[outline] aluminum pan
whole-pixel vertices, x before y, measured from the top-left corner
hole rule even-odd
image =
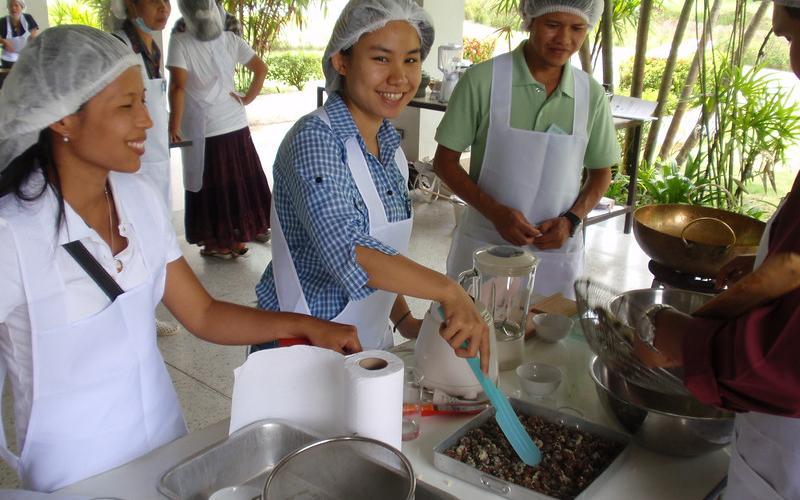
[[[481,471],[476,468],[447,456],[445,451],[457,443],[468,431],[479,427],[494,417],[495,409],[492,407],[479,414],[434,448],[434,466],[441,471],[496,494],[512,499],[523,500],[554,500],[554,498],[535,491],[506,481]],[[624,449],[617,457],[575,500],[589,499],[596,493],[605,481],[619,469],[629,451],[631,440],[629,436],[575,416],[566,414],[522,400],[510,398],[510,405],[519,413],[529,416],[539,416],[550,422],[557,422],[566,424],[625,445]]]
[[[321,439],[318,434],[298,427],[285,421],[268,419],[253,423],[235,432],[227,438],[195,454],[165,473],[162,477],[158,487],[159,492],[172,500],[205,500],[214,492],[225,487],[249,484],[261,491],[267,476],[278,462],[286,455],[306,445]],[[457,500],[456,498],[421,481],[417,481],[416,500]]]

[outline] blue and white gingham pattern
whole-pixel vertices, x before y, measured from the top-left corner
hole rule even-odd
[[[289,132],[280,146],[274,165],[274,197],[275,205],[311,314],[321,319],[332,319],[341,312],[350,300],[358,300],[368,296],[375,290],[367,286],[368,276],[355,259],[355,246],[361,246],[395,256],[396,251],[370,236],[368,212],[348,167],[345,140],[356,135],[390,223],[405,220],[411,216],[411,203],[406,184],[393,159],[400,142],[399,134],[387,120],[379,128],[380,161],[368,152],[346,105],[338,94],[332,94],[324,105],[331,122],[330,127],[317,117],[304,116]],[[259,308],[280,311],[274,284],[273,270],[270,262],[256,288]]]

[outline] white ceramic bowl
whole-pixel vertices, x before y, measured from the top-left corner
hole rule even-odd
[[[559,386],[562,379],[562,375],[561,371],[558,367],[538,362],[527,362],[517,367],[516,372],[519,379],[522,390],[531,397],[543,397],[552,394]]]
[[[262,490],[253,486],[243,485],[239,486],[227,487],[213,493],[209,498],[209,500],[252,500],[257,498],[261,499]]]
[[[573,320],[566,316],[558,314],[546,313],[533,315],[533,322],[535,327],[536,335],[543,340],[549,342],[558,342],[567,336],[571,330],[573,325]]]

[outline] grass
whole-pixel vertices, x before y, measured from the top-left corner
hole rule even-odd
[[[763,207],[767,213],[771,213],[781,200],[790,190],[798,174],[798,170],[787,168],[783,168],[775,170],[776,191],[769,185],[766,189],[759,178],[745,185],[748,193],[745,197],[748,203]]]

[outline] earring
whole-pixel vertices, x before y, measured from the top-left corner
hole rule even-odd
[[[64,135],[63,137],[62,135],[62,139],[64,143],[68,143],[69,141],[69,140],[68,136]]]

